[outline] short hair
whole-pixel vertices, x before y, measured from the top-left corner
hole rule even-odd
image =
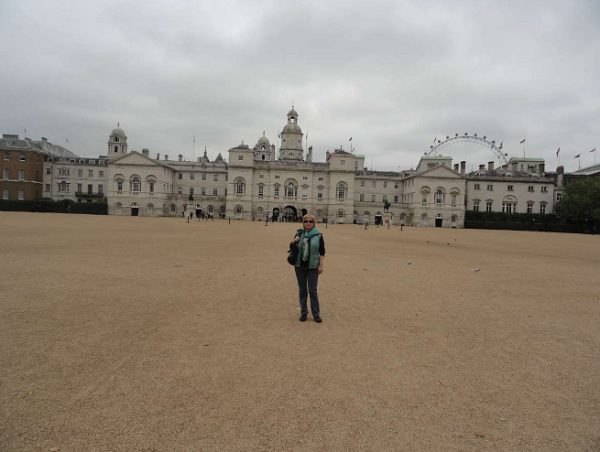
[[[316,225],[316,219],[315,215],[311,214],[307,214],[303,216],[303,221],[307,220],[305,219],[310,219],[314,221]]]

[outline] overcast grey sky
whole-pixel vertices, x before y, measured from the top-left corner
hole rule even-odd
[[[299,120],[318,161],[324,160],[325,151],[342,145],[348,150],[350,136],[357,153],[364,154],[375,169],[399,170],[414,167],[435,137],[476,132],[502,142],[509,155],[546,158],[548,170],[557,167],[556,150],[567,170],[577,169],[576,154],[581,154],[581,167],[594,163],[591,149],[600,145],[600,0],[540,1],[364,1],[220,1],[0,0],[0,131],[50,140],[86,157],[106,154],[108,135],[118,122],[128,135],[129,148],[193,159],[193,139],[196,135],[195,158],[207,147],[211,159],[243,141],[253,146],[263,131],[279,148],[278,136],[293,101]],[[469,169],[494,158],[487,148],[463,144],[444,148],[444,154],[467,160]],[[518,143],[526,137],[525,149]]]

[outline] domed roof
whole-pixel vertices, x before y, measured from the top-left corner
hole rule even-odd
[[[296,117],[298,117],[298,114],[293,107],[292,108],[287,114],[288,116],[292,116],[292,115]]]
[[[264,135],[260,137],[257,142],[257,146],[263,145],[268,146],[270,145],[270,142],[268,138],[263,134]]]
[[[116,127],[118,128],[113,129],[110,136],[117,135],[121,137],[126,137],[125,133],[120,127]]]
[[[301,134],[302,132],[301,128],[295,123],[289,123],[285,125],[283,129],[283,133],[292,133]]]

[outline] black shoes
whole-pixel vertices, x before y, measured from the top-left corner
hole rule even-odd
[[[320,316],[316,316],[315,318],[314,316],[314,321],[317,323],[321,323],[322,321],[321,317]]]
[[[303,322],[307,320],[307,314],[302,314],[299,319],[299,321]]]

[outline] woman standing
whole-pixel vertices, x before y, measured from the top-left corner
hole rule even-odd
[[[308,312],[307,305],[307,298],[310,293],[311,307],[311,312],[316,323],[321,323],[320,310],[317,289],[319,275],[323,272],[325,249],[324,240],[322,235],[316,227],[315,223],[316,219],[314,215],[308,214],[303,217],[303,229],[298,230],[291,244],[298,243],[298,253],[295,265],[295,271],[299,288],[299,300],[301,311],[300,321],[306,321]]]

